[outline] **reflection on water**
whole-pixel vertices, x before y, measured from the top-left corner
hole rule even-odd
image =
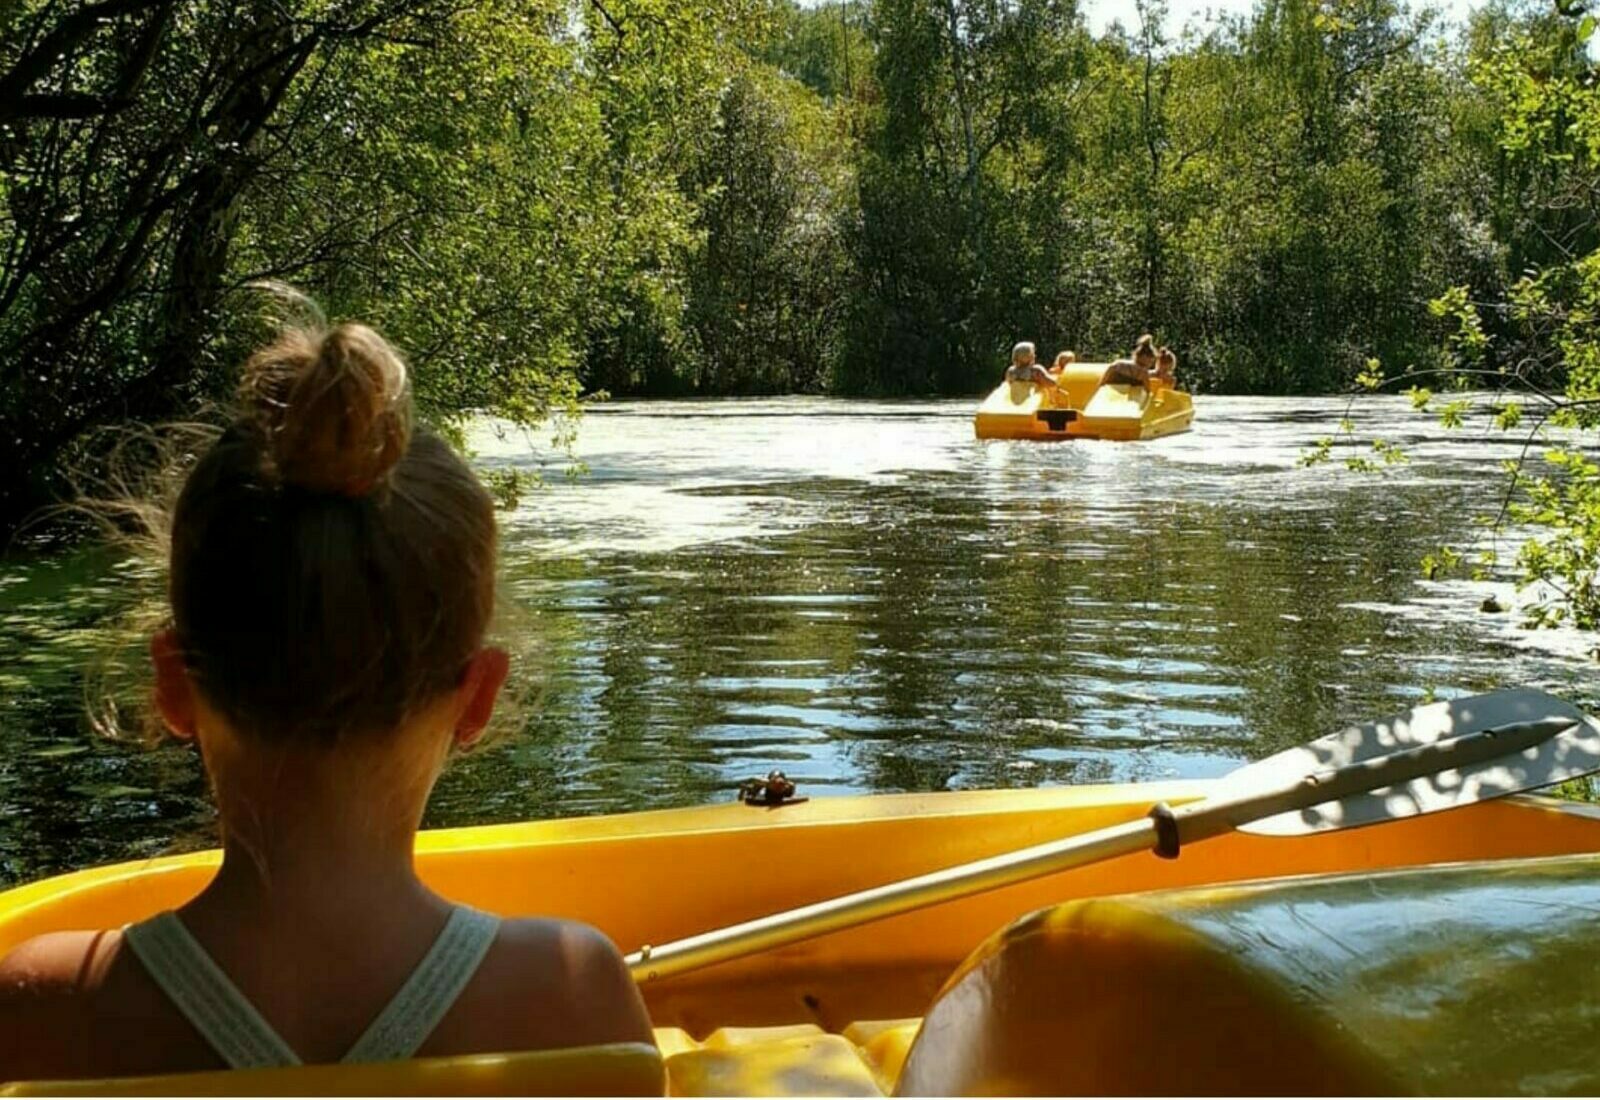
[[[1348,722],[1407,708],[1432,689],[1446,695],[1510,684],[1547,687],[1581,701],[1593,666],[1576,635],[1526,636],[1508,615],[1481,615],[1470,587],[1423,583],[1417,561],[1488,505],[1514,441],[1478,426],[1448,433],[1387,398],[1361,401],[1361,428],[1408,443],[1413,461],[1379,476],[1295,465],[1311,439],[1332,433],[1346,401],[1202,399],[1195,432],[1151,443],[983,444],[971,438],[971,402],[860,403],[819,399],[619,404],[594,410],[579,430],[586,475],[570,481],[558,473],[504,520],[506,587],[537,627],[546,687],[522,734],[460,763],[443,778],[428,817],[436,825],[623,810],[729,798],[736,780],[780,766],[813,794],[1207,776]],[[95,742],[81,731],[78,669],[118,585],[102,561],[83,556],[0,567],[0,881],[208,841],[209,813],[193,758],[177,748],[142,754]],[[535,464],[526,439],[482,430],[473,443],[487,464]]]

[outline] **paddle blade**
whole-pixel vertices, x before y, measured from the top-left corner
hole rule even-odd
[[[1237,790],[1291,784],[1311,774],[1482,731],[1536,723],[1548,725],[1551,735],[1518,749],[1471,764],[1240,825],[1240,831],[1258,835],[1299,836],[1414,816],[1542,787],[1600,771],[1600,722],[1559,698],[1534,690],[1506,690],[1425,705],[1399,716],[1353,727],[1251,764],[1230,774],[1215,799]]]

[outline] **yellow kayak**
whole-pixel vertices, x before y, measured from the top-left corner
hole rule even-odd
[[[978,439],[1055,440],[1081,437],[1116,440],[1138,440],[1155,438],[1188,430],[1194,418],[1192,395],[1156,381],[1149,385],[1100,384],[1108,363],[1072,363],[1061,374],[1058,387],[1029,382],[1002,382],[980,406],[974,419]]]
[[[894,1092],[1217,1092],[1285,1082],[1287,1091],[1470,1091],[1482,1079],[1495,1091],[1600,1091],[1593,1030],[1600,1018],[1600,859],[1569,857],[1600,850],[1598,808],[1522,796],[1372,827],[1293,838],[1230,834],[1187,849],[1174,861],[1141,853],[888,919],[644,986],[660,1049],[622,1048],[64,1084],[11,1085],[12,1093],[602,1093],[879,1095]],[[1176,803],[1204,796],[1208,783],[1176,783],[829,798],[772,808],[730,804],[670,811],[424,832],[417,843],[419,873],[444,895],[505,915],[556,915],[594,923],[625,951],[1140,816],[1158,799]],[[89,869],[0,893],[0,954],[40,932],[123,925],[185,902],[209,879],[220,857],[211,852]],[[1434,864],[1558,856],[1566,859],[1459,867],[1379,878],[1374,871]],[[1238,1025],[1255,1036],[1237,1054],[1201,1056]],[[1539,1031],[1540,1078],[1525,1055],[1490,1056]],[[1577,1058],[1553,1066],[1550,1035],[1570,1042]],[[1237,890],[1220,884],[1311,875]]]

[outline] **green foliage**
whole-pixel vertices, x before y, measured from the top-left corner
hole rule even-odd
[[[1484,582],[1491,579],[1494,569],[1498,562],[1498,555],[1492,551],[1484,551],[1478,554],[1471,573],[1471,579],[1476,582]]]
[[[773,11],[775,28],[755,54],[760,60],[805,85],[829,104],[854,100],[858,90],[871,78],[873,56],[866,30],[871,8],[862,0],[833,1],[806,8],[780,3]]]
[[[1409,461],[1405,452],[1400,445],[1382,440],[1375,440],[1372,445],[1374,451],[1383,465],[1391,465],[1402,464]]]
[[[1389,466],[1405,463],[1410,460],[1400,445],[1378,438],[1369,443],[1370,454],[1348,455],[1341,460],[1345,468],[1353,472],[1372,473]],[[1316,440],[1296,461],[1301,467],[1312,467],[1330,462],[1334,457],[1335,448],[1339,446],[1356,447],[1356,424],[1350,417],[1339,420],[1339,437],[1324,437]]]
[[[681,375],[692,371],[695,390],[716,393],[780,392],[821,389],[836,358],[849,278],[843,233],[852,176],[834,114],[811,91],[785,78],[755,72],[736,77],[723,92],[714,134],[705,155],[688,178],[700,195],[701,251],[690,268],[686,317],[695,339],[692,358],[678,369]]]
[[[1543,584],[1554,596],[1536,601],[1529,614],[1537,625],[1552,625],[1567,622],[1582,629],[1600,629],[1600,471],[1600,466],[1579,451],[1558,447],[1544,456],[1553,474],[1522,479],[1523,499],[1511,505],[1512,519],[1538,527],[1542,534],[1522,545],[1518,558],[1524,584]]]
[[[1581,802],[1600,803],[1600,786],[1593,777],[1583,777],[1566,781],[1549,790],[1549,794],[1557,798]]]
[[[1447,546],[1439,548],[1436,552],[1427,554],[1421,559],[1421,571],[1426,580],[1443,580],[1453,575],[1461,564],[1462,555],[1457,551]]]
[[[1450,320],[1453,324],[1446,337],[1446,348],[1467,363],[1475,363],[1481,360],[1488,346],[1488,338],[1484,331],[1477,307],[1468,297],[1469,288],[1456,285],[1428,303],[1428,310],[1433,317]]]
[[[1250,17],[1172,39],[1161,4],[1143,4],[1136,26],[1091,39],[1073,7],[1038,0],[1008,5],[882,0],[872,7],[875,88],[861,154],[860,286],[839,382],[848,390],[974,390],[991,380],[1008,346],[1022,336],[1093,359],[1121,353],[1142,329],[1178,344],[1188,385],[1234,391],[1299,392],[1337,389],[1358,376],[1374,386],[1372,360],[1419,362],[1431,349],[1431,320],[1421,302],[1446,290],[1484,232],[1464,182],[1478,166],[1451,145],[1454,75],[1421,46],[1425,24],[1378,0],[1331,4],[1289,0],[1260,4]]]
[[[0,519],[13,518],[49,492],[54,473],[87,433],[109,422],[187,417],[231,391],[233,367],[264,330],[247,286],[269,277],[309,290],[335,317],[358,316],[379,325],[410,354],[421,412],[443,428],[485,410],[524,425],[575,409],[586,367],[614,352],[635,316],[661,317],[660,344],[680,338],[687,282],[681,262],[697,242],[697,207],[678,179],[711,126],[727,73],[763,31],[766,8],[757,2],[498,0],[467,6],[426,0],[217,4],[216,0],[141,0],[101,6],[25,0],[6,9],[0,44],[0,465],[19,474],[0,484]]]
[[[1050,0],[1025,0],[1007,5],[926,0],[880,0],[871,7],[870,37],[874,50],[871,97],[863,105],[857,173],[859,212],[850,226],[854,281],[836,386],[850,392],[972,392],[993,379],[997,355],[1025,333],[1044,337],[1042,310],[1054,308],[1070,314],[1070,322],[1051,324],[1050,339],[1088,337],[1087,316],[1070,295],[1076,279],[1068,269],[1092,248],[1092,227],[1065,224],[1057,197],[1064,192],[1074,152],[1083,144],[1072,115],[1075,100],[1091,85],[1089,40],[1073,7]]]
[[[1438,409],[1438,417],[1442,426],[1451,429],[1461,427],[1464,422],[1466,413],[1471,409],[1472,401],[1465,399],[1459,399],[1448,403]]]
[[[1372,473],[1388,466],[1407,462],[1408,458],[1400,446],[1381,440],[1376,440],[1371,443],[1371,457],[1360,455],[1348,457],[1343,460],[1345,467],[1354,472]],[[1302,459],[1302,464],[1307,465],[1313,464]]]
[[[1334,442],[1333,437],[1325,437],[1315,440],[1310,448],[1298,458],[1297,465],[1304,467],[1311,467],[1324,464],[1331,461]]]
[[[1475,90],[1494,112],[1485,132],[1494,151],[1498,209],[1491,209],[1518,275],[1488,303],[1497,322],[1490,326],[1466,286],[1455,286],[1429,304],[1434,316],[1445,320],[1444,347],[1455,367],[1475,367],[1494,362],[1501,386],[1532,391],[1502,398],[1493,423],[1501,430],[1522,429],[1530,400],[1540,410],[1528,442],[1532,443],[1547,421],[1584,431],[1600,425],[1600,218],[1594,194],[1600,182],[1600,86],[1586,47],[1594,28],[1594,19],[1557,13],[1512,19],[1491,12],[1477,17],[1467,69]],[[1527,614],[1534,625],[1570,624],[1586,630],[1600,627],[1600,470],[1578,440],[1546,451],[1544,474],[1527,474],[1520,462],[1507,464],[1513,492],[1504,516],[1532,533],[1521,545],[1516,560],[1518,586],[1535,589]],[[1438,411],[1445,426],[1458,425],[1470,401],[1461,398]]]
[[[1559,14],[1513,18],[1497,9],[1475,16],[1466,68],[1476,95],[1487,109],[1467,136],[1496,157],[1486,175],[1495,185],[1481,203],[1505,249],[1506,268],[1520,274],[1479,288],[1457,283],[1430,300],[1428,311],[1440,326],[1445,382],[1456,391],[1488,383],[1500,391],[1492,422],[1501,431],[1524,429],[1530,403],[1536,411],[1527,443],[1535,443],[1548,423],[1585,431],[1600,427],[1600,212],[1595,199],[1600,180],[1600,84],[1586,50],[1595,22]],[[1528,533],[1515,558],[1518,587],[1535,589],[1526,613],[1531,625],[1600,629],[1600,474],[1581,437],[1545,451],[1545,473],[1530,474],[1521,461],[1506,461],[1507,505],[1488,525],[1509,521]],[[1421,560],[1423,576],[1433,580],[1450,575],[1461,565],[1461,553],[1447,546]],[[1477,399],[1462,396],[1433,410],[1446,428],[1460,427]],[[1430,411],[1434,393],[1415,384],[1407,392],[1415,410]],[[1472,571],[1474,579],[1489,580],[1498,562],[1491,552],[1480,556]]]
[[[497,508],[508,511],[516,508],[524,496],[535,485],[535,479],[529,472],[519,467],[498,467],[478,470],[478,476],[495,501]]]

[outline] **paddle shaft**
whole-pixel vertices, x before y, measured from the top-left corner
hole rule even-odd
[[[1165,838],[1171,856],[1179,846],[1227,833],[1246,823],[1403,782],[1428,774],[1467,766],[1535,745],[1574,725],[1564,717],[1478,731],[1353,764],[1314,772],[1288,784],[1232,793],[1187,804],[1174,811],[1159,809],[1169,836],[1152,816],[963,864],[737,924],[656,947],[645,946],[627,959],[636,981],[649,982],[929,906],[1158,847]],[[1495,796],[1491,793],[1475,793],[1469,802]]]
[[[1155,822],[1146,818],[952,867],[738,924],[653,948],[648,946],[627,958],[634,977],[641,982],[653,981],[952,899],[1151,848],[1157,839]]]

